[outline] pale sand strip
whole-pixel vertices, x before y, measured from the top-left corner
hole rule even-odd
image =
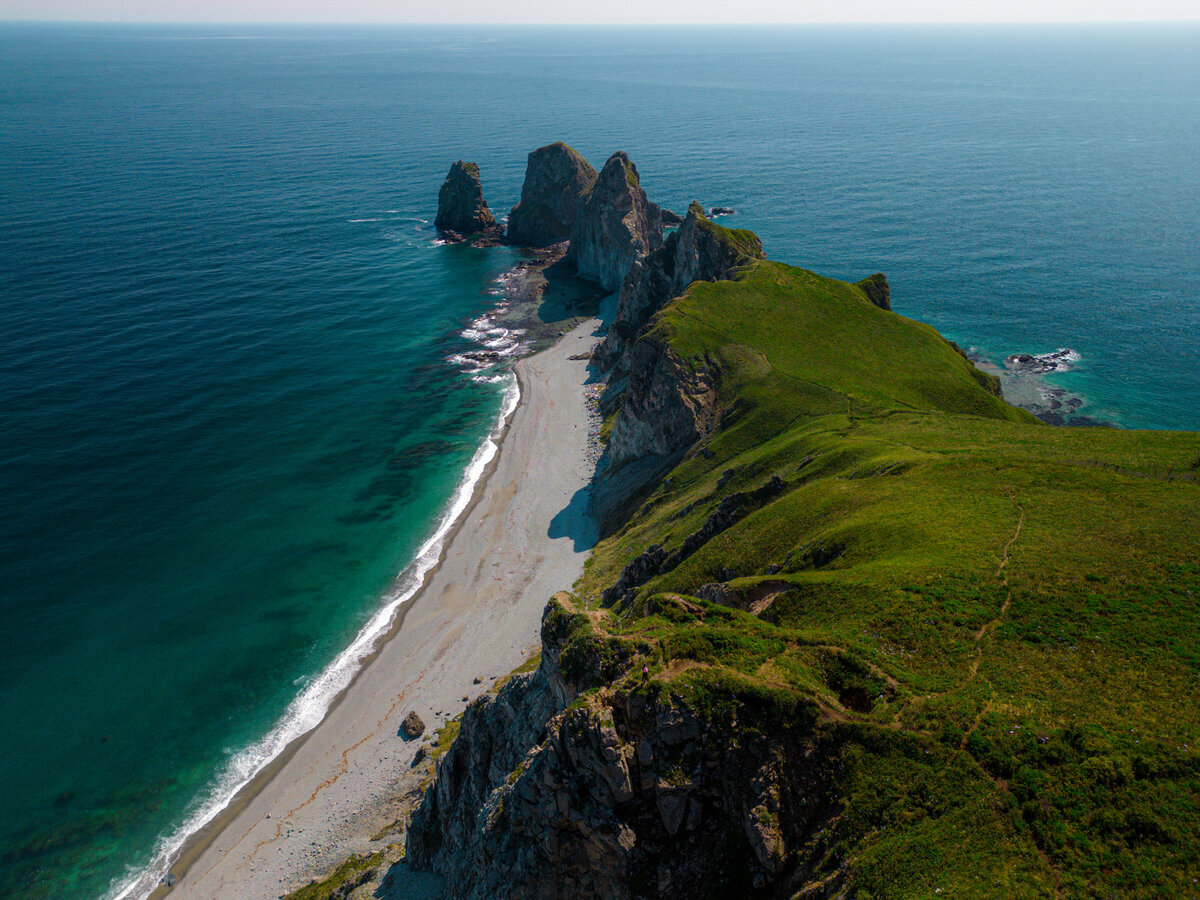
[[[599,320],[589,320],[567,334],[553,347],[517,364],[522,396],[500,445],[494,467],[477,490],[476,498],[421,591],[402,609],[403,621],[319,726],[259,785],[252,785],[234,813],[192,861],[168,895],[172,900],[228,898],[272,900],[329,870],[349,853],[375,849],[368,838],[394,818],[396,786],[410,769],[419,741],[407,742],[397,735],[402,718],[414,708],[428,724],[427,735],[490,686],[491,677],[514,669],[536,649],[540,615],[549,596],[573,584],[595,539],[595,527],[586,510],[586,490],[596,455],[584,393],[586,362],[567,358],[588,351]]]

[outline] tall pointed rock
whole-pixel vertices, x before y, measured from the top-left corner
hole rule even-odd
[[[435,221],[435,228],[446,237],[456,239],[500,229],[497,224],[483,196],[479,168],[475,163],[459,160],[452,165],[438,195],[438,211]]]
[[[655,250],[662,244],[662,221],[659,207],[649,201],[641,185],[637,168],[624,152],[616,152],[606,163],[595,183],[582,202],[572,229],[567,259],[575,264],[579,277],[597,282],[608,291],[618,289],[635,261]]]
[[[597,180],[597,172],[581,154],[561,141],[534,150],[529,155],[520,200],[512,210],[508,222],[508,243],[524,247],[544,247],[569,239],[579,205]]]

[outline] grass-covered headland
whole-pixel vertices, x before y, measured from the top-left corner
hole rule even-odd
[[[552,831],[559,842],[540,859],[563,860],[581,828],[598,851],[569,876],[579,885],[614,858],[630,896],[724,896],[748,890],[771,896],[918,897],[1180,897],[1200,894],[1200,438],[1196,434],[1050,427],[1000,400],[995,384],[932,329],[871,304],[861,287],[763,260],[747,265],[733,281],[697,282],[658,313],[642,334],[715,385],[716,425],[692,445],[620,528],[597,546],[572,596],[556,599],[546,613],[544,662],[577,696],[487,800],[467,854],[480,863]],[[425,858],[453,839],[428,822],[448,815],[456,784],[446,773],[440,802],[416,828]],[[540,794],[553,784],[563,794],[549,820],[536,818]],[[604,778],[588,780],[587,741],[594,743]],[[466,764],[452,747],[445,766]]]

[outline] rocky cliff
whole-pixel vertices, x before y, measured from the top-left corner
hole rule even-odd
[[[742,266],[754,259],[764,258],[761,241],[752,231],[726,229],[710,221],[699,202],[693,202],[679,229],[668,237],[663,246],[633,264],[621,287],[618,312],[605,337],[593,352],[593,360],[604,370],[616,368],[618,377],[627,370],[634,339],[654,314],[696,280],[712,281],[728,279]]]
[[[496,222],[483,196],[479,168],[475,163],[459,160],[452,165],[438,195],[438,210],[435,220],[435,228],[448,240],[458,240],[477,235],[499,238],[503,231]]]
[[[530,152],[519,202],[513,208],[508,219],[508,243],[524,247],[544,247],[569,239],[578,208],[597,180],[597,172],[581,154],[562,142],[556,142]]]
[[[618,290],[635,261],[659,248],[662,243],[662,222],[659,207],[649,201],[641,185],[637,168],[624,152],[616,152],[607,162],[593,185],[580,204],[571,232],[567,260],[576,267],[578,277],[597,282],[607,290]]]
[[[819,708],[796,695],[770,695],[744,683],[732,687],[731,703],[710,706],[697,694],[639,678],[642,661],[660,670],[661,663],[647,643],[606,634],[561,596],[547,606],[543,621],[543,658],[536,673],[513,679],[496,697],[475,702],[465,715],[460,736],[439,767],[436,781],[408,831],[407,854],[412,865],[445,875],[458,898],[602,898],[727,896],[746,891],[785,896],[808,886],[812,896],[829,896],[839,884],[836,859],[814,838],[839,810],[828,789],[840,742],[836,733],[815,729]],[[771,741],[755,740],[755,728],[774,725]]]

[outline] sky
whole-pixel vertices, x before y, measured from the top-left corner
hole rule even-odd
[[[454,0],[450,3],[432,3],[426,0],[117,0],[0,0],[0,19],[153,22],[297,22],[630,24],[678,23],[705,24],[742,23],[1049,22],[1200,21],[1200,3],[1195,0],[596,0],[585,4],[569,0]]]

